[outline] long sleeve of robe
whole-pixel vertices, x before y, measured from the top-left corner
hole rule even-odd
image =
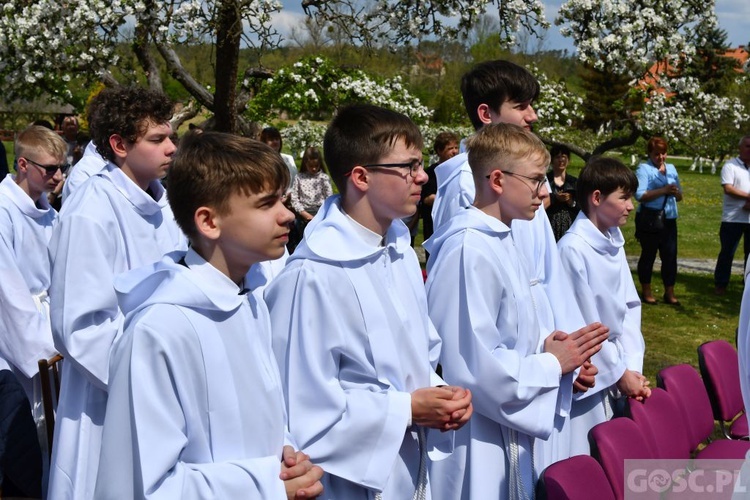
[[[338,195],[327,200],[315,218],[306,228],[305,238],[289,259],[285,268],[266,289],[265,298],[270,310],[275,353],[281,372],[288,407],[289,429],[301,449],[326,471],[324,498],[371,498],[378,491],[387,499],[411,499],[417,484],[420,452],[416,428],[411,423],[411,391],[439,382],[430,363],[438,361],[439,341],[427,315],[426,298],[417,259],[409,244],[408,231],[401,221],[395,220],[385,237],[384,246],[365,241],[354,228],[355,223],[341,209]]]
[[[53,229],[57,221],[57,213],[49,206],[43,193],[38,205],[15,183],[14,176],[9,174],[0,184],[0,368],[12,368],[27,392],[28,397],[32,399],[30,379],[38,374],[38,360],[50,357],[56,352],[52,340],[48,306],[49,302],[46,297],[50,284],[50,268],[48,248]]]
[[[609,339],[591,360],[599,371],[596,380],[596,386],[583,394],[574,405],[578,408],[573,419],[588,422],[582,427],[576,424],[576,451],[589,450],[585,434],[589,429],[606,418],[602,400],[610,389],[622,376],[625,370],[642,371],[645,343],[640,329],[641,305],[624,252],[624,241],[620,228],[611,228],[605,237],[581,211],[569,230],[559,243],[559,248],[562,262],[573,284],[574,297],[587,322],[599,321],[610,328]],[[583,401],[589,398],[597,399],[601,404],[594,401]]]
[[[92,498],[105,408],[110,348],[121,331],[123,318],[113,286],[114,277],[122,272],[158,261],[167,252],[186,248],[185,239],[175,222],[163,189],[157,181],[149,186],[156,198],[142,190],[114,165],[110,164],[104,170],[82,185],[79,191],[66,202],[50,244],[52,260],[52,284],[50,289],[52,329],[55,346],[66,358],[63,366],[50,480],[50,493],[56,498]]]
[[[159,263],[121,275],[116,283],[123,311],[127,316],[125,333],[113,346],[109,391],[95,499],[286,499],[283,482],[279,478],[286,425],[283,396],[278,369],[272,354],[268,313],[264,303],[251,294],[238,295],[238,286],[190,250],[182,265],[177,263],[184,254],[180,252],[166,257]]]
[[[509,498],[513,462],[518,460],[524,480],[523,489],[527,494],[533,492],[532,467],[533,438],[546,439],[553,430],[561,375],[560,364],[552,354],[538,352],[540,333],[537,315],[531,296],[530,282],[507,226],[472,207],[457,215],[430,240],[431,267],[428,272],[427,291],[430,316],[442,340],[441,362],[445,379],[448,383],[466,387],[472,390],[475,413],[470,422],[456,434],[457,449],[448,459],[432,464],[434,498]],[[518,457],[511,459],[512,452],[510,443],[512,432],[517,435]]]

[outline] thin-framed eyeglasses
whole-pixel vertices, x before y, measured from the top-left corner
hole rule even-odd
[[[392,163],[370,164],[362,165],[362,167],[367,168],[409,168],[409,173],[412,178],[415,178],[420,171],[424,171],[424,166],[423,159],[415,159],[408,162],[398,163]]]
[[[532,181],[536,183],[535,189],[524,182],[522,183],[529,188],[534,196],[539,196],[542,186],[544,186],[546,181],[546,177],[540,178],[542,179],[528,176],[514,172],[502,170],[499,171],[504,174],[512,176],[521,177]],[[492,176],[491,175],[484,176],[488,179]]]
[[[69,169],[70,165],[66,163],[57,165],[44,165],[34,161],[29,158],[21,157],[26,161],[44,170],[46,175],[51,176],[55,174],[59,169],[64,175],[68,169]]]

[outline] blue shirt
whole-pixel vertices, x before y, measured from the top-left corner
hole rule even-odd
[[[635,196],[639,203],[638,211],[641,211],[641,206],[659,211],[664,203],[664,196],[660,196],[648,201],[641,201],[641,198],[646,191],[658,189],[668,184],[676,184],[681,191],[681,187],[677,171],[673,164],[666,163],[666,175],[660,173],[658,168],[649,160],[648,162],[639,164],[636,172],[636,176],[638,180],[638,186]],[[665,213],[667,219],[676,219],[678,215],[676,198],[669,194],[665,207],[664,205]]]

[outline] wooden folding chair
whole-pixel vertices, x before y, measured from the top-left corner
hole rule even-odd
[[[55,410],[59,396],[60,386],[60,378],[58,364],[64,357],[58,354],[49,359],[40,359],[38,362],[42,395],[42,403],[46,428],[49,455],[51,456],[55,422]]]

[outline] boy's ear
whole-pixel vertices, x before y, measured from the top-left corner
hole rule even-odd
[[[599,206],[602,202],[604,198],[603,193],[599,190],[594,190],[589,196],[589,205],[593,207],[595,207]]]
[[[112,134],[109,139],[110,145],[113,151],[117,157],[121,158],[125,158],[127,155],[126,142],[124,138],[118,134]]]
[[[194,216],[194,222],[198,233],[211,240],[215,240],[219,238],[221,232],[220,219],[213,208],[202,206],[197,209]]]
[[[487,125],[492,123],[491,109],[490,109],[489,105],[482,103],[477,108],[477,114],[479,119],[483,124]]]
[[[500,169],[496,169],[491,171],[487,180],[491,189],[495,195],[502,195],[504,190],[505,176]]]
[[[27,160],[23,157],[19,157],[17,160],[17,164],[16,166],[18,175],[19,174],[21,174],[25,176],[28,172],[28,164]]]
[[[367,191],[369,187],[369,183],[368,172],[366,168],[359,166],[355,166],[348,177],[350,184],[359,191]]]

